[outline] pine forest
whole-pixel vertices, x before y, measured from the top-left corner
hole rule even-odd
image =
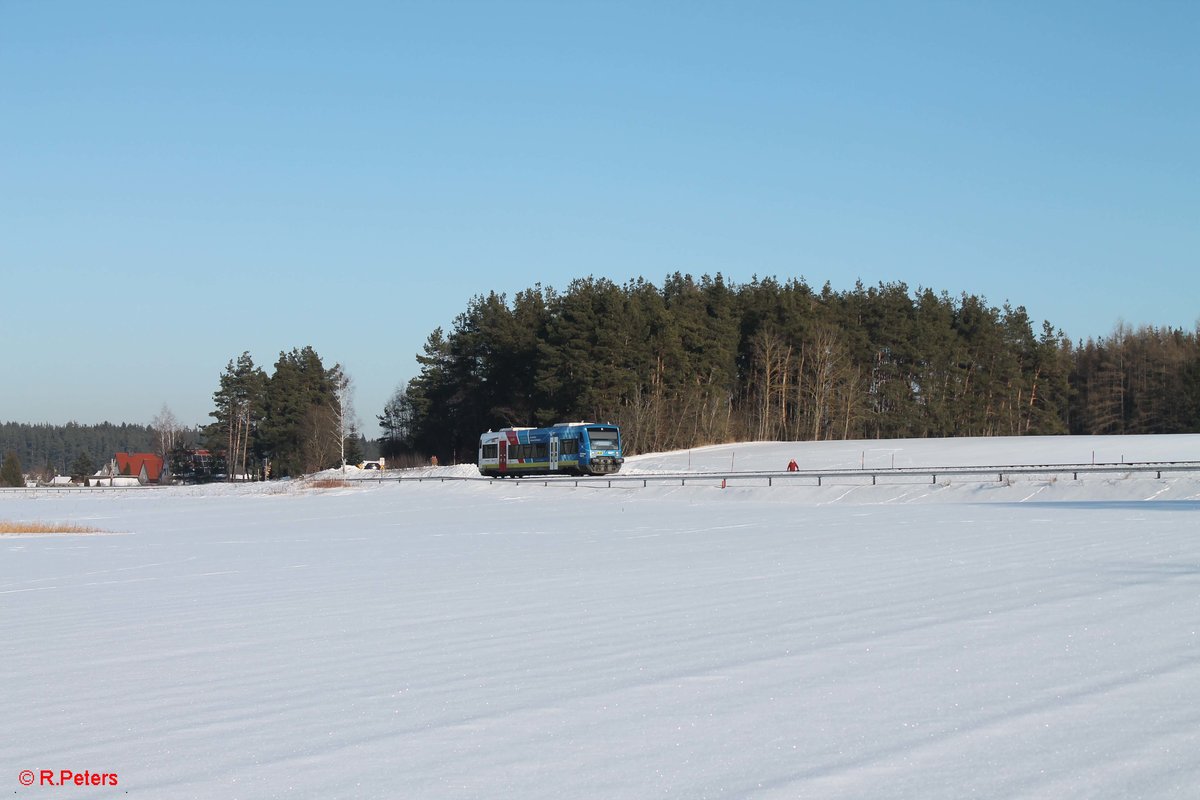
[[[757,279],[745,285],[675,273],[659,287],[640,279],[619,285],[605,279],[577,279],[562,293],[538,285],[508,298],[494,293],[475,297],[449,330],[434,330],[418,356],[421,372],[393,395],[380,417],[383,452],[412,450],[458,460],[472,460],[480,431],[513,425],[544,425],[573,419],[620,423],[628,453],[660,451],[742,440],[802,440],[1057,434],[1170,433],[1200,431],[1200,342],[1195,331],[1118,327],[1110,337],[1075,344],[1045,321],[1036,329],[1023,307],[992,307],[982,298],[964,293],[958,297],[894,283],[839,292],[813,288],[801,280]]]

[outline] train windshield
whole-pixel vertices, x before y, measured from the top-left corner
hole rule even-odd
[[[619,450],[619,435],[617,430],[609,428],[607,429],[588,429],[588,433],[592,450]]]

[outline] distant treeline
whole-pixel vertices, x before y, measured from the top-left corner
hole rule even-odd
[[[1076,343],[1046,322],[1035,328],[1023,307],[992,307],[982,298],[888,284],[836,292],[826,285],[818,291],[801,280],[763,279],[740,285],[707,275],[698,280],[676,272],[659,287],[640,278],[620,286],[606,279],[576,279],[563,293],[538,285],[509,298],[494,293],[473,298],[449,331],[434,330],[419,355],[420,373],[394,394],[378,418],[384,434],[377,448],[395,464],[437,455],[444,462],[474,460],[480,432],[501,427],[585,420],[622,424],[629,453],[670,450],[738,440],[807,440],[1039,434],[1200,433],[1200,334],[1176,329],[1119,326],[1108,336]],[[270,376],[246,354],[228,364],[213,395],[213,423],[198,431],[178,428],[166,407],[153,425],[0,423],[0,455],[14,452],[26,473],[73,474],[104,465],[118,451],[167,453],[198,445],[228,457],[230,473],[292,475],[374,455],[377,446],[357,432],[349,403],[349,377],[307,347],[281,354]]]
[[[358,433],[349,404],[349,379],[338,364],[328,369],[312,346],[281,353],[270,374],[256,365],[248,351],[229,363],[217,379],[210,424],[194,430],[180,426],[166,405],[149,425],[50,425],[7,422],[0,425],[0,457],[15,452],[23,473],[48,478],[58,475],[81,477],[107,465],[117,452],[147,452],[162,455],[176,479],[191,480],[297,475],[339,465],[344,457],[352,465],[376,450]]]
[[[660,451],[738,440],[800,440],[988,435],[1168,433],[1200,431],[1200,342],[1195,331],[1119,327],[1110,337],[1074,344],[1047,321],[1036,331],[1023,307],[992,307],[982,297],[911,290],[901,282],[837,292],[795,280],[758,279],[740,286],[709,275],[696,280],[676,272],[659,287],[642,279],[619,285],[604,279],[576,279],[563,293],[536,285],[509,299],[494,293],[474,298],[449,331],[434,330],[418,357],[421,372],[392,397],[380,417],[384,453],[414,451],[471,461],[481,431],[501,427],[586,419],[621,423],[628,452]]]
[[[24,473],[47,473],[47,478],[59,474],[70,474],[71,469],[78,461],[98,468],[109,462],[117,452],[157,452],[158,437],[153,427],[145,425],[102,423],[94,425],[86,425],[73,422],[61,425],[0,422],[0,454],[16,453]]]

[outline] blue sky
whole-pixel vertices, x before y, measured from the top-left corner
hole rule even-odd
[[[205,423],[223,366],[246,350],[269,371],[281,351],[311,344],[328,364],[342,362],[356,383],[355,406],[368,434],[392,390],[416,374],[415,355],[435,326],[449,327],[474,294],[513,293],[538,283],[561,288],[582,275],[660,280],[670,272],[799,278],[839,289],[895,281],[1021,305],[1077,340],[1110,333],[1118,321],[1195,329],[1200,307],[1200,3],[1058,2],[205,2],[0,0],[0,301],[5,333],[0,421],[148,423],[165,403],[185,424]]]

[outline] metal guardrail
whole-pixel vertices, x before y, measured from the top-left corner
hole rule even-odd
[[[918,483],[902,479],[910,477],[922,478],[921,483],[937,484],[940,479],[957,478],[979,483],[1002,482],[1021,476],[1054,476],[1070,474],[1075,481],[1082,475],[1153,475],[1160,480],[1164,473],[1200,473],[1200,461],[1094,464],[999,465],[920,468],[912,467],[873,469],[855,468],[836,470],[693,472],[592,476],[515,476],[504,478],[476,476],[383,476],[367,478],[347,478],[346,481],[389,482],[435,482],[476,481],[517,485],[528,483],[546,486],[602,486],[609,488],[621,484],[677,483],[682,486],[721,482],[725,485],[803,485],[822,486],[831,481],[847,481],[854,485],[863,485],[868,479],[871,485]]]

